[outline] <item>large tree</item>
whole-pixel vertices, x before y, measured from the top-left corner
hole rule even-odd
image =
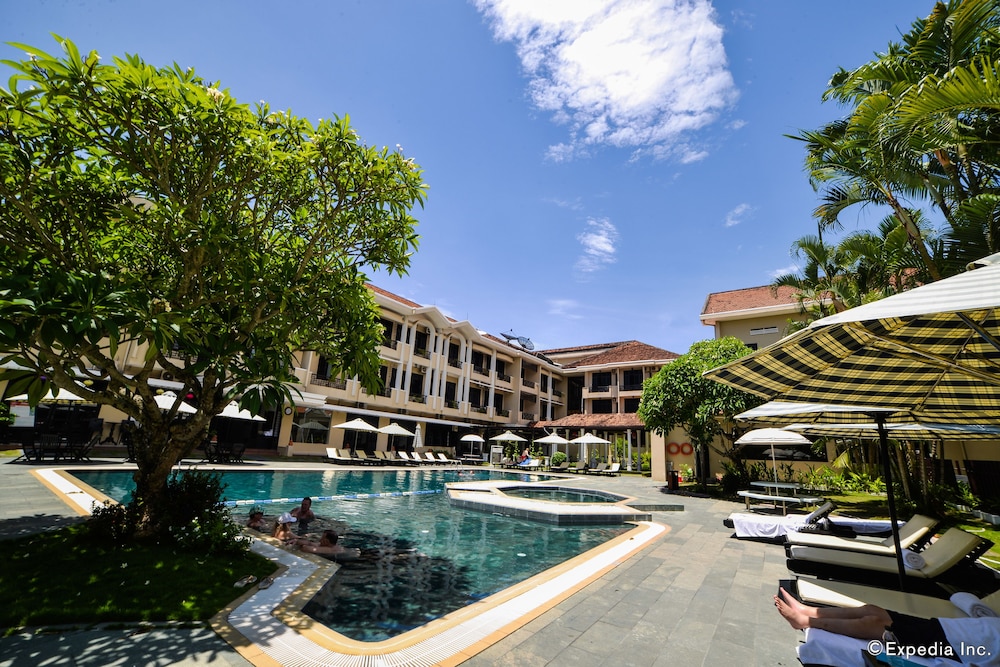
[[[57,57],[23,44],[28,60],[4,63],[15,71],[8,90],[0,89],[0,339],[8,395],[24,393],[35,403],[54,385],[99,404],[113,406],[136,421],[137,491],[147,530],[154,530],[171,467],[204,439],[211,418],[235,398],[251,410],[295,399],[291,370],[297,350],[316,350],[345,374],[356,375],[367,388],[378,387],[378,310],[365,282],[367,269],[404,273],[417,243],[412,209],[423,202],[425,190],[420,169],[400,151],[365,147],[345,116],[312,123],[287,112],[240,104],[224,89],[179,66],[156,68],[131,55],[103,65],[95,51],[83,56],[72,42],[57,37],[65,54]],[[163,369],[183,385],[198,413],[186,418],[158,408],[150,378]],[[144,350],[137,367],[127,374],[119,362],[125,348]]]
[[[708,454],[710,449],[725,457],[738,457],[734,443],[741,433],[733,420],[735,415],[762,403],[764,399],[703,377],[703,372],[750,354],[752,350],[736,337],[701,341],[693,344],[687,353],[665,365],[643,385],[643,392],[638,413],[644,424],[658,433],[666,434],[675,427],[683,427],[691,438],[696,451],[696,475],[702,484],[706,483],[708,468]],[[723,442],[723,447],[716,444],[719,437]]]

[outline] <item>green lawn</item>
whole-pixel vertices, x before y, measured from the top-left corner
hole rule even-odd
[[[252,553],[235,556],[203,556],[157,545],[137,546],[116,550],[89,539],[84,525],[76,525],[56,531],[13,540],[0,541],[0,627],[8,634],[17,627],[58,624],[87,624],[100,622],[175,621],[205,621],[247,590],[234,588],[233,584],[244,575],[253,574],[259,579],[274,573],[274,563]]]

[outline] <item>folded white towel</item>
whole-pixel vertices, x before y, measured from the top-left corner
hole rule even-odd
[[[950,598],[951,602],[970,617],[976,618],[993,617],[999,616],[994,610],[984,603],[976,596],[970,593],[964,592],[954,593]]]
[[[921,554],[908,550],[904,550],[903,555],[904,566],[908,569],[919,570],[925,566],[925,560]]]

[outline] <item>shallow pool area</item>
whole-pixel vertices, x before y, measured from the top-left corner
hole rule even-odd
[[[550,482],[552,478],[544,474],[483,470],[425,469],[381,470],[368,469],[287,471],[223,472],[226,498],[235,504],[233,515],[242,519],[253,505],[262,508],[268,520],[298,505],[303,495],[314,498],[313,509],[318,518],[299,532],[312,537],[331,527],[338,531],[345,546],[363,549],[363,558],[345,563],[304,602],[302,612],[334,631],[358,642],[381,642],[413,630],[528,579],[603,544],[634,528],[618,519],[593,522],[600,525],[560,525],[502,512],[467,511],[453,505],[444,491],[449,486],[497,485],[526,492],[533,484]],[[130,471],[72,471],[79,480],[117,500],[128,499],[132,486]],[[573,497],[582,497],[583,490],[569,490]],[[539,504],[523,497],[518,502]]]
[[[508,496],[561,503],[617,503],[627,499],[626,497],[606,492],[586,489],[579,489],[567,487],[540,486],[534,487],[503,487],[503,493]]]

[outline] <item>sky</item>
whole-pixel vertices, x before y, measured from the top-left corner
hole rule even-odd
[[[802,143],[784,136],[820,127],[846,111],[821,97],[833,72],[868,62],[934,6],[930,0],[839,0],[835,4],[797,0],[316,0],[280,3],[251,0],[1,0],[0,59],[21,61],[25,54],[12,41],[58,53],[52,32],[106,58],[135,53],[156,66],[178,63],[227,89],[241,103],[263,101],[312,120],[346,115],[367,145],[398,147],[422,168],[429,188],[425,205],[415,211],[421,243],[404,278],[373,273],[372,283],[495,335],[510,333],[529,338],[538,350],[635,339],[682,355],[694,342],[714,337],[698,318],[710,293],[766,285],[781,274],[795,271],[792,242],[817,230],[811,213],[819,202],[804,172]],[[842,217],[845,233],[876,226],[881,213],[857,210]],[[5,86],[10,70],[0,65],[0,85]]]

